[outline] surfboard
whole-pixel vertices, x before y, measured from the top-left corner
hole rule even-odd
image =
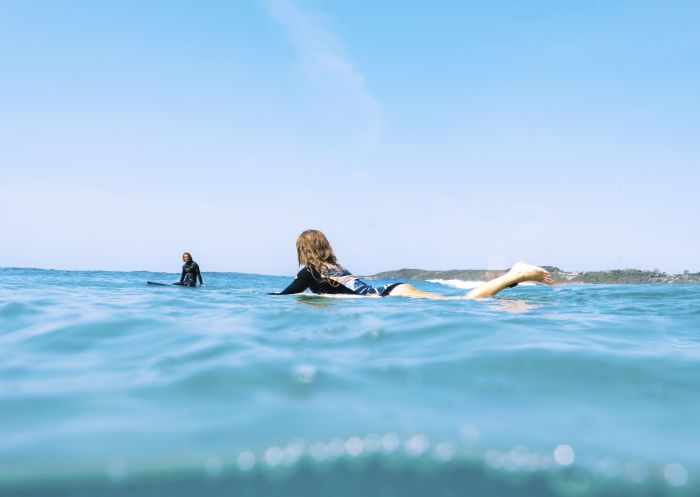
[[[159,283],[160,282],[147,281],[146,283],[147,285],[156,286],[170,286],[169,284]]]

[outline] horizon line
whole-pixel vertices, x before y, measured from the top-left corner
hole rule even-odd
[[[173,274],[179,274],[179,271],[161,271],[142,269],[116,270],[117,269],[63,269],[39,267],[0,266],[0,270],[26,270],[49,271],[80,272],[135,273],[150,273]],[[565,270],[553,265],[544,264],[539,267],[549,267],[559,269],[559,273],[586,273],[597,272],[626,271],[657,272],[673,276],[681,276],[685,274],[699,274],[700,270],[698,271],[685,270],[679,273],[669,272],[657,268],[647,269],[635,268],[631,267],[607,269],[585,270]],[[357,276],[375,276],[384,273],[399,271],[414,271],[437,272],[472,271],[506,271],[510,268],[473,268],[451,269],[432,269],[410,268],[407,267],[403,268],[378,271],[372,274],[363,274]],[[255,272],[233,271],[234,270],[224,271],[215,270],[213,271],[202,271],[202,273],[233,273],[263,276],[283,277],[287,277],[290,275],[280,275],[259,273]]]

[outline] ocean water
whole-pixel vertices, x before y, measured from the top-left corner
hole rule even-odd
[[[204,273],[206,288],[150,287],[146,280],[173,282],[177,275],[140,272],[72,272],[5,268],[0,277],[0,495],[22,496],[339,495],[413,496],[504,495],[700,495],[700,285],[520,286],[483,301],[436,301],[399,298],[329,298],[314,296],[269,296],[266,292],[282,289],[291,278],[232,273]],[[420,288],[453,296],[465,291],[431,282],[412,282]]]

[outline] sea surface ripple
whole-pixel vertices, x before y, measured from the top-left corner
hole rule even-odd
[[[519,286],[491,299],[442,301],[400,298],[330,298],[314,296],[271,296],[266,293],[283,288],[291,278],[234,273],[205,273],[205,288],[147,287],[146,280],[172,282],[177,276],[163,273],[3,269],[0,290],[0,495],[233,495],[309,495],[468,495],[540,495],[699,495],[700,486],[700,285],[617,285]],[[411,282],[420,288],[454,296],[465,292],[435,283]]]

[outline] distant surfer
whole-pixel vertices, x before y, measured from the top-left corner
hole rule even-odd
[[[508,272],[473,289],[463,296],[451,297],[422,291],[409,284],[397,283],[375,287],[363,281],[338,264],[330,243],[322,232],[317,230],[306,230],[298,236],[296,243],[298,262],[302,268],[291,283],[282,291],[271,295],[297,294],[309,289],[316,294],[343,294],[373,296],[397,296],[449,300],[466,298],[471,299],[495,295],[505,288],[513,287],[522,282],[531,281],[552,284],[551,274],[541,267],[520,263],[515,264]]]
[[[181,277],[179,281],[173,284],[191,287],[196,287],[197,278],[199,280],[200,286],[203,286],[203,281],[200,269],[197,263],[193,259],[189,252],[184,252],[182,258],[184,263],[182,267]]]

